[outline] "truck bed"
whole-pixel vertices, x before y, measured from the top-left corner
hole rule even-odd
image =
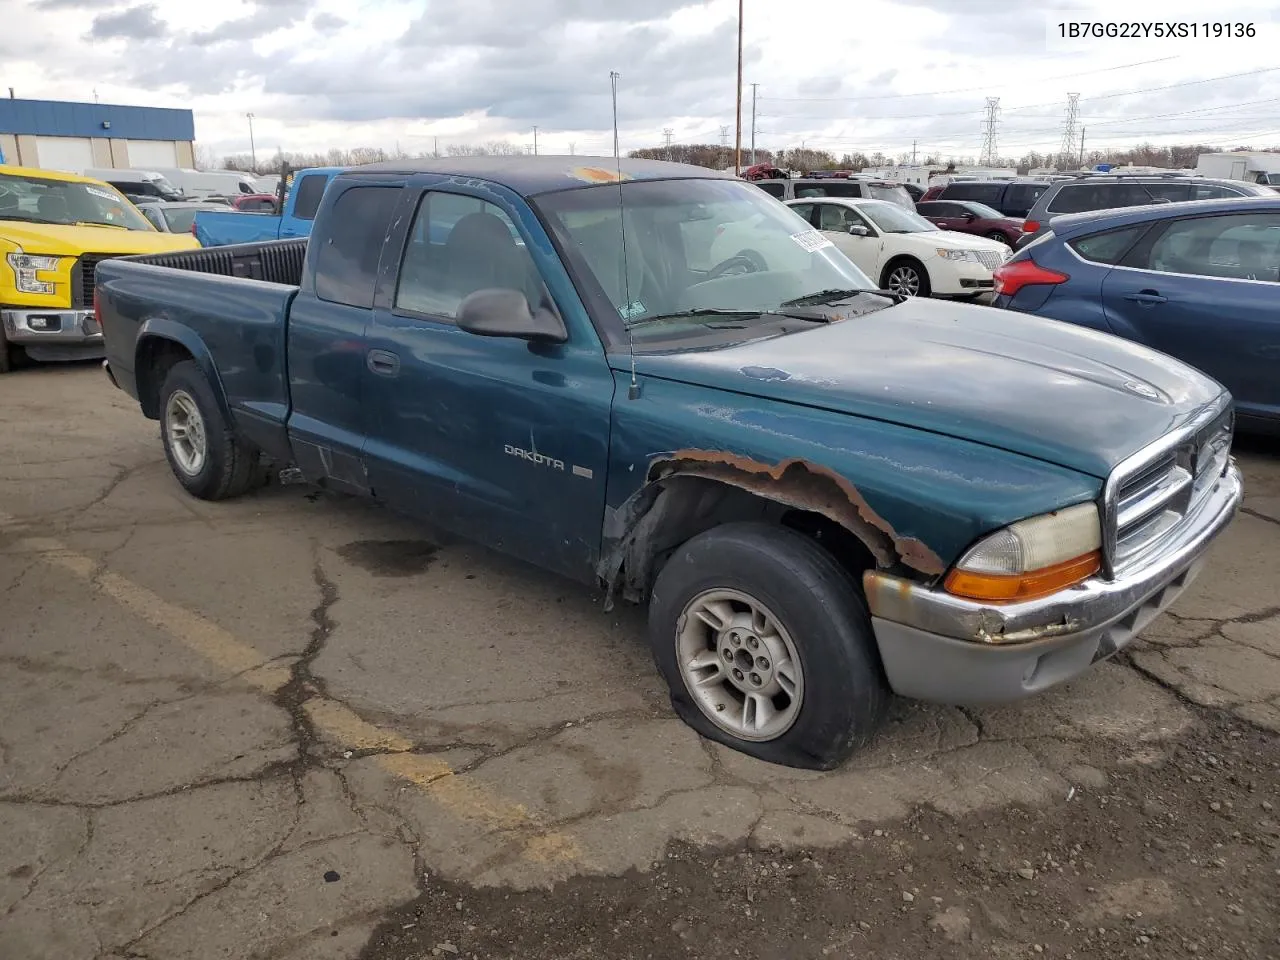
[[[181,344],[213,383],[220,380],[231,414],[246,436],[272,455],[287,455],[288,445],[284,425],[289,409],[286,357],[286,318],[300,283],[307,242],[305,238],[104,260],[97,270],[98,315],[102,324],[109,370],[119,386],[139,400],[146,415],[158,418],[157,397],[166,362],[173,363],[175,344]],[[208,352],[213,345],[219,352],[217,366]],[[156,350],[170,352],[158,359]]]

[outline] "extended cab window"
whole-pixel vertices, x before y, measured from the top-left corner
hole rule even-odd
[[[396,311],[438,318],[454,319],[463,298],[482,289],[508,289],[523,292],[533,308],[539,303],[541,284],[537,270],[514,224],[502,209],[477,197],[428,191],[419,203],[401,265],[395,301]]]
[[[768,183],[757,183],[758,187],[765,192],[776,198],[783,198],[785,194],[785,183],[770,182]]]
[[[296,219],[307,220],[314,219],[326,186],[326,176],[317,174],[312,174],[301,178],[293,187],[297,192],[293,215]]]
[[[364,308],[372,308],[377,271],[393,208],[401,193],[400,187],[382,186],[359,186],[346,189],[337,199],[329,216],[330,231],[329,238],[320,248],[316,265],[316,294],[322,300]]]
[[[1084,259],[1101,264],[1116,264],[1144,232],[1149,224],[1142,224],[1134,226],[1105,232],[1082,237],[1070,242],[1070,246]]]

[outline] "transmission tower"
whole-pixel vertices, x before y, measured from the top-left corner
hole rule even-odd
[[[986,101],[986,116],[983,122],[983,139],[979,161],[981,165],[991,166],[997,162],[997,131],[1000,97],[988,97]]]
[[[730,125],[722,125],[720,129],[721,146],[728,149],[732,129]]]
[[[665,155],[668,162],[671,158],[671,150],[674,130],[671,128],[664,128],[663,133],[666,153]]]
[[[1078,122],[1078,104],[1080,93],[1069,93],[1066,118],[1059,154],[1059,162],[1064,169],[1070,166],[1078,148],[1079,133]]]

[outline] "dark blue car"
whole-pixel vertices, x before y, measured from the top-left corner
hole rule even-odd
[[[996,306],[1096,329],[1147,345],[1190,363],[1217,379],[1233,393],[1241,422],[1274,430],[1280,427],[1280,201],[1280,197],[1183,202],[1096,212],[1056,218],[1051,232],[1020,250],[995,273]]]

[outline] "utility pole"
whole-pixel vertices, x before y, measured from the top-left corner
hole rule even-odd
[[[433,140],[433,155],[435,158],[439,158],[439,137],[434,135]]]
[[[665,128],[663,131],[665,151],[665,159],[669,162],[671,159],[671,153],[673,134],[673,128]]]
[[[979,163],[985,166],[994,166],[997,161],[997,139],[996,130],[998,122],[1000,97],[987,97],[986,102],[986,116],[983,123],[983,139]]]
[[[1085,152],[1084,148],[1085,134],[1085,129],[1082,124],[1080,132],[1079,152],[1081,169],[1084,169],[1085,165]]]
[[[1078,105],[1080,93],[1069,93],[1066,120],[1059,152],[1060,162],[1064,168],[1070,163],[1070,159],[1076,149],[1077,141]]]
[[[620,163],[619,137],[618,132],[617,107],[617,81],[621,75],[616,71],[610,71],[613,115],[613,145],[615,162]]]
[[[576,143],[571,141],[569,144],[569,152],[571,156],[575,156],[575,151]]]
[[[917,156],[917,141],[913,140],[912,158],[911,160],[912,166],[916,166]]]
[[[251,144],[251,161],[255,174],[257,170],[256,157],[256,150],[253,127],[254,114],[250,112],[246,114],[249,126],[249,132]]]
[[[756,118],[757,114],[756,107],[757,101],[758,83],[752,83],[752,106],[750,136],[750,159],[751,165],[755,165],[757,161],[756,152]]]
[[[533,153],[535,156],[538,155],[537,137],[538,128],[535,124],[532,128],[533,136]]]
[[[736,133],[735,156],[735,175],[741,176],[742,132],[742,91],[743,43],[743,22],[744,0],[739,0],[738,9],[737,79],[736,90]]]

